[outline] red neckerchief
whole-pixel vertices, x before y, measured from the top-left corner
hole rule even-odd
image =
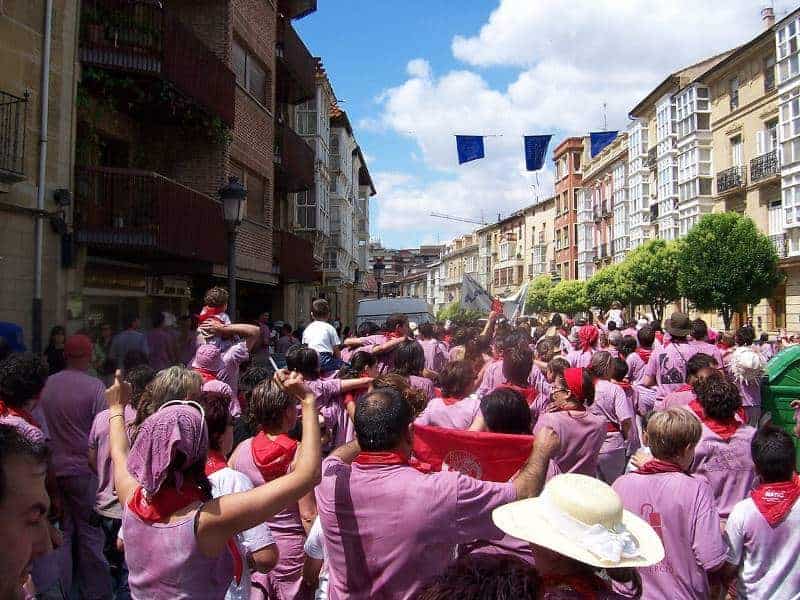
[[[442,340],[448,347],[452,344],[453,338],[453,336],[449,334],[445,334],[447,335],[444,335]]]
[[[657,459],[652,459],[639,468],[635,473],[648,475],[652,474],[673,473],[683,473],[684,471],[680,466],[670,462]]]
[[[371,452],[361,451],[352,462],[361,465],[409,465],[409,458],[401,453],[396,451],[378,452]]]
[[[655,332],[654,335],[657,340],[661,343],[663,344],[664,334],[661,332]]]
[[[286,474],[294,458],[298,442],[281,433],[272,440],[262,431],[257,434],[253,439],[251,447],[251,452],[253,460],[266,483]]]
[[[618,381],[614,380],[613,383],[614,383],[624,390],[628,390],[632,389],[632,385],[630,382],[626,381]]]
[[[463,399],[464,398],[446,397],[441,397],[442,402],[447,406],[452,406],[454,405]]]
[[[644,363],[648,363],[650,358],[652,354],[652,349],[648,349],[639,347],[641,348],[637,348],[636,353],[642,360]]]
[[[529,406],[533,404],[538,395],[538,391],[532,387],[523,387],[510,383],[500,384],[499,388],[510,389],[520,394]]]
[[[679,392],[693,391],[693,389],[691,385],[687,384],[684,384],[675,390],[676,393]]]
[[[0,416],[4,416],[8,415],[17,417],[22,419],[32,426],[41,429],[41,427],[31,413],[25,409],[8,406],[2,398],[0,398]]]
[[[209,449],[205,466],[205,474],[208,476],[222,469],[227,467],[227,462],[223,454],[218,450],[213,450]]]
[[[142,486],[137,487],[128,504],[129,509],[141,519],[148,523],[166,522],[172,514],[193,503],[207,500],[200,489],[187,480],[180,491],[173,487],[163,487],[150,498],[145,498]]]
[[[202,324],[205,321],[212,318],[216,318],[220,314],[224,312],[221,307],[215,307],[203,306],[203,307],[200,313],[197,317],[198,318],[198,322]]]
[[[386,332],[385,337],[389,340],[393,340],[405,337],[404,334],[398,333],[394,331],[390,332]]]
[[[751,496],[757,508],[772,528],[776,527],[788,514],[800,496],[800,480],[795,472],[791,481],[765,484],[761,484],[751,492]]]
[[[199,367],[195,367],[191,370],[193,370],[199,374],[203,380],[204,384],[217,379],[217,374],[214,372],[204,368]]]
[[[438,387],[434,387],[434,397],[441,397],[442,395],[441,389]]]
[[[552,574],[542,576],[542,580],[545,591],[552,590],[569,590],[577,592],[583,598],[587,600],[596,600],[599,592],[605,588],[594,574],[575,573],[567,575],[560,575]]]
[[[725,441],[728,442],[742,424],[733,417],[724,421],[720,421],[709,418],[705,413],[701,405],[697,400],[693,400],[688,406],[700,420],[704,424],[712,431]]]

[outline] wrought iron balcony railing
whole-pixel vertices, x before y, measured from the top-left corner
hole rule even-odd
[[[734,166],[717,173],[717,193],[720,194],[744,187],[746,178],[744,166]]]
[[[18,97],[8,93],[0,91],[0,181],[14,182],[21,181],[24,177],[24,162],[27,104],[28,97]]]
[[[750,162],[750,181],[754,183],[778,174],[780,173],[780,165],[778,160],[777,151],[775,150],[754,158]]]
[[[788,250],[787,237],[785,233],[779,233],[781,234],[769,235],[770,239],[775,247],[778,257],[782,259],[788,257]]]

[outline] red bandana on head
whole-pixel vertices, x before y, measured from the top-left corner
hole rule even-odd
[[[585,394],[583,388],[583,368],[569,368],[564,370],[564,378],[568,388],[575,399],[582,401],[585,399]]]
[[[9,406],[1,397],[0,399],[0,416],[10,415],[11,416],[15,416],[22,419],[32,426],[41,429],[41,427],[29,411],[22,408],[17,408]]]
[[[773,528],[782,522],[788,514],[800,496],[800,480],[795,472],[791,481],[765,484],[759,486],[751,492],[751,497],[759,511]]]
[[[598,340],[599,334],[598,330],[593,325],[585,325],[578,330],[579,347],[581,351],[586,352],[591,350]]]
[[[264,480],[268,482],[286,474],[294,458],[298,443],[284,434],[280,434],[272,441],[262,430],[253,439],[251,449],[252,456],[255,464],[261,473]]]
[[[700,421],[726,442],[730,440],[742,424],[734,418],[732,418],[722,421],[712,419],[706,415],[702,407],[698,401],[694,400],[689,404],[689,408],[693,411]]]

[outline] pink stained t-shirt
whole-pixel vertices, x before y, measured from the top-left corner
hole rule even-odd
[[[544,427],[551,427],[560,438],[560,449],[553,458],[562,473],[577,473],[595,477],[599,451],[605,439],[606,429],[605,420],[587,411],[583,412],[573,411],[561,411],[541,414],[533,429],[534,436]]]
[[[447,361],[447,356],[446,352],[438,340],[432,338],[425,340],[418,340],[418,342],[423,349],[425,360],[425,368],[431,371],[436,372],[440,371]]]
[[[230,386],[232,394],[230,408],[231,416],[235,417],[241,415],[241,408],[238,401],[238,389],[240,365],[250,359],[250,353],[245,341],[234,343],[222,353],[223,368],[217,374],[217,378]]]
[[[429,402],[426,408],[415,420],[415,424],[462,430],[468,429],[480,411],[480,400],[474,394],[449,405],[441,398],[435,398]]]
[[[692,389],[679,391],[674,391],[655,401],[654,410],[659,411],[664,411],[673,407],[683,407],[687,406],[697,399],[696,395]]]
[[[697,349],[697,353],[702,353],[713,357],[716,361],[719,368],[722,368],[723,364],[723,358],[719,347],[706,341],[701,341],[693,340],[688,342]]]
[[[597,380],[595,387],[595,396],[593,404],[588,408],[589,412],[603,419],[612,426],[616,427],[616,431],[606,431],[605,440],[600,451],[602,453],[618,450],[625,447],[625,442],[621,431],[624,420],[630,420],[633,427],[633,420],[635,416],[635,412],[632,401],[620,386],[607,380]]]
[[[746,497],[754,487],[756,476],[751,451],[751,443],[757,429],[749,426],[740,426],[727,442],[703,424],[701,438],[695,449],[695,457],[691,470],[693,474],[706,480],[712,488],[719,515],[723,519],[727,518],[735,505]]]
[[[480,399],[487,395],[503,384],[507,381],[503,373],[503,359],[495,359],[485,367],[483,377],[475,395]]]
[[[572,350],[566,354],[566,359],[572,368],[586,368],[591,364],[591,360],[594,353],[593,350],[586,351],[578,350]]]
[[[93,475],[87,463],[88,438],[94,419],[99,412],[104,411],[107,405],[104,395],[105,387],[100,380],[82,371],[68,368],[49,377],[41,394],[40,405],[48,423],[53,452],[52,463],[57,477]]]
[[[412,388],[422,390],[425,394],[428,400],[429,401],[434,398],[435,394],[433,382],[429,379],[424,377],[413,375],[407,377]]]
[[[647,521],[661,537],[665,551],[665,558],[657,565],[637,569],[642,581],[642,600],[692,600],[709,598],[709,585],[707,572],[720,566],[725,560],[727,553],[711,488],[704,480],[681,473],[668,473],[645,475],[634,472],[619,477],[611,487],[620,495],[624,508]]]
[[[628,366],[628,373],[627,378],[631,383],[636,384],[641,383],[645,375],[646,364],[640,356],[635,352],[631,352],[625,359]]]
[[[324,534],[329,573],[329,596],[331,600],[384,598],[398,600],[414,598],[426,582],[443,571],[454,560],[455,545],[478,539],[501,539],[502,533],[492,524],[491,515],[493,509],[516,500],[514,484],[483,482],[454,471],[423,474],[406,465],[348,465],[332,455],[322,462],[322,479],[316,490],[318,511]]]
[[[673,341],[665,346],[655,347],[645,370],[645,376],[651,376],[655,378],[659,398],[664,398],[668,394],[674,391],[686,382],[686,370],[688,360],[698,352],[697,347],[690,343]]]
[[[327,406],[336,401],[341,392],[341,379],[326,379],[318,378],[318,379],[306,381],[306,385],[315,396],[316,400],[316,405],[318,409],[323,406]]]
[[[729,550],[728,562],[738,566],[738,598],[762,599],[797,598],[800,594],[800,570],[797,565],[797,558],[800,554],[800,502],[796,502],[786,517],[773,528],[758,510],[753,500],[748,497],[733,508],[726,523],[726,534]]]
[[[110,444],[109,433],[110,429],[109,416],[109,410],[107,409],[97,414],[90,429],[88,446],[96,452],[96,463],[98,483],[94,510],[99,514],[110,518],[121,519],[123,511],[118,499],[114,486],[114,480],[112,462],[110,452]],[[124,411],[124,419],[126,426],[130,426],[135,420],[137,412],[130,405],[126,405]]]

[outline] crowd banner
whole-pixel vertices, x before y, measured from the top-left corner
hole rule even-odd
[[[532,135],[530,136],[524,136],[524,148],[526,167],[527,171],[537,171],[543,168],[546,154],[552,135]]]
[[[416,460],[430,467],[430,471],[457,471],[484,481],[506,482],[520,470],[530,454],[534,440],[533,436],[501,434],[496,433],[458,430],[419,425],[415,425],[414,431],[413,455]]]
[[[483,312],[487,314],[492,308],[493,298],[472,276],[465,274],[462,280],[461,303],[462,307]]]
[[[466,135],[456,135],[456,140],[458,159],[459,164],[461,164],[475,160],[484,158],[484,136]]]
[[[509,296],[500,299],[503,304],[505,316],[511,321],[524,314],[524,308],[527,298],[528,282],[525,282],[517,292]]]
[[[602,132],[590,132],[591,157],[594,157],[598,154],[616,138],[618,134],[618,131],[606,131]]]

